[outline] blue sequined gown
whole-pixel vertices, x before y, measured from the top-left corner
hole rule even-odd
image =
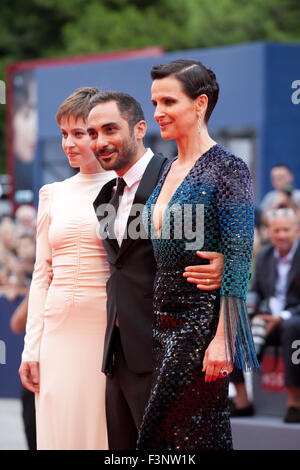
[[[202,370],[205,351],[216,333],[221,304],[224,310],[224,329],[227,357],[245,370],[258,367],[244,301],[246,296],[252,253],[254,218],[252,183],[248,168],[244,162],[217,143],[200,157],[172,196],[163,217],[160,238],[155,232],[152,216],[154,207],[167,174],[173,161],[166,165],[160,181],[145,205],[144,223],[152,240],[157,266],[157,272],[154,285],[154,309],[153,332],[154,370],[152,389],[139,434],[137,449],[177,450],[232,449],[232,441],[228,405],[228,377],[205,384],[205,376]],[[199,264],[204,261],[195,254],[198,249],[204,251],[218,251],[224,254],[225,259],[221,291],[200,291],[195,284],[188,283],[182,274],[186,266]]]

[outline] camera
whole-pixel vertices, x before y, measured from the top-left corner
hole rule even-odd
[[[252,334],[254,343],[255,349],[256,354],[259,355],[261,352],[266,340],[266,328],[267,324],[266,321],[265,321],[258,317],[254,317],[251,323]]]

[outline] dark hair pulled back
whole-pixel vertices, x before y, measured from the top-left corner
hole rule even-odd
[[[202,62],[190,59],[178,59],[170,62],[166,64],[156,65],[151,68],[151,76],[152,80],[161,79],[172,75],[182,83],[183,89],[187,96],[194,100],[199,96],[203,94],[207,95],[208,100],[208,104],[205,116],[205,122],[207,123],[217,102],[219,94],[219,86],[214,72],[210,69],[205,67]]]

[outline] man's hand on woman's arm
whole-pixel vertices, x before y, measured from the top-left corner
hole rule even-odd
[[[201,252],[197,251],[197,255],[201,258],[209,260],[209,264],[201,265],[190,266],[186,267],[183,275],[188,282],[197,284],[197,289],[209,291],[221,288],[224,261],[224,257],[221,253],[215,252]]]

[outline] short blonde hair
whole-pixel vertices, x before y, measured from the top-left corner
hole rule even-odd
[[[65,117],[68,119],[72,116],[74,117],[75,121],[81,117],[86,122],[89,112],[89,104],[90,100],[95,94],[99,92],[98,88],[90,87],[82,87],[77,89],[60,105],[56,114],[56,120],[59,126],[63,117]]]

